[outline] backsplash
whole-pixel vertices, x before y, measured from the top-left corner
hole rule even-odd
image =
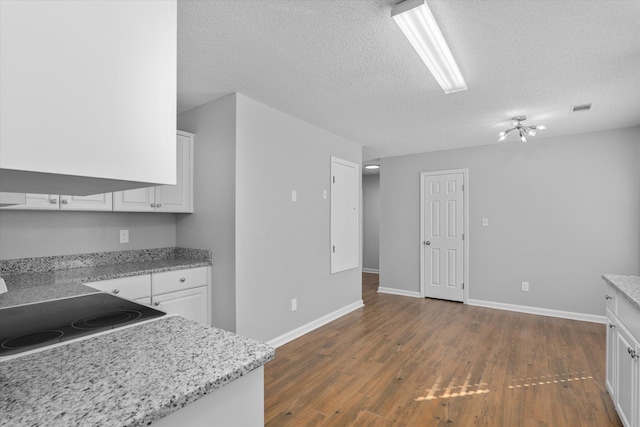
[[[212,251],[208,249],[196,249],[188,248],[168,247],[164,248],[91,253],[45,257],[40,257],[0,260],[0,276],[32,272],[42,272],[77,268],[101,266],[112,264],[148,261],[179,258],[188,258],[203,261],[212,261]]]

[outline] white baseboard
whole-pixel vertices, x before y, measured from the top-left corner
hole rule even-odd
[[[268,341],[267,343],[275,348],[279,347],[316,329],[324,325],[364,306],[363,299],[355,302],[337,310],[295,329],[273,339]]]
[[[362,269],[363,273],[366,273],[379,274],[379,269],[376,269],[364,268]]]
[[[489,301],[471,299],[467,299],[466,303],[470,305],[497,309],[524,313],[575,320],[597,323],[606,323],[605,316],[563,311],[551,309],[502,303]]]
[[[378,289],[378,293],[382,293],[395,295],[413,297],[417,298],[421,298],[420,292],[389,288],[383,287],[379,287]]]

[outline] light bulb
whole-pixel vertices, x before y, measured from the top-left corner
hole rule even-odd
[[[501,142],[505,140],[506,139],[506,135],[505,137],[504,133],[503,131],[498,140],[498,142]]]
[[[547,129],[546,126],[542,125],[539,125],[535,127],[539,130],[545,130]]]
[[[530,129],[529,128],[528,133],[531,136],[535,136],[536,134],[536,133],[535,129]]]
[[[518,120],[512,120],[512,125],[517,127],[520,123]]]
[[[499,136],[502,137],[506,135],[506,133],[507,132],[503,131],[499,133]]]
[[[524,143],[528,142],[527,141],[526,137],[525,137],[523,133],[521,136],[521,141]]]

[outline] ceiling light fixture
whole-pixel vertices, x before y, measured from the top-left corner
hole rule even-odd
[[[406,0],[395,5],[391,14],[393,18],[446,94],[467,90],[467,86],[455,60],[425,0]]]
[[[365,165],[364,168],[366,169],[373,170],[378,169],[381,167],[377,164],[368,164],[370,165]]]
[[[526,120],[526,116],[518,116],[512,118],[512,124],[514,127],[505,131],[500,132],[498,141],[500,142],[504,141],[509,134],[515,131],[517,131],[520,136],[520,138],[523,143],[527,142],[526,135],[535,136],[537,130],[546,130],[545,125],[527,126],[522,124],[523,121]]]

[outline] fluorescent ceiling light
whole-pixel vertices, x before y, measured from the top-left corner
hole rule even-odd
[[[368,164],[370,165],[365,165],[364,168],[367,169],[371,169],[371,170],[375,169],[379,169],[381,167],[377,164]]]
[[[447,94],[460,91],[467,90],[467,86],[454,58],[425,0],[406,0],[393,7],[392,16],[407,38],[419,55],[443,90]]]

